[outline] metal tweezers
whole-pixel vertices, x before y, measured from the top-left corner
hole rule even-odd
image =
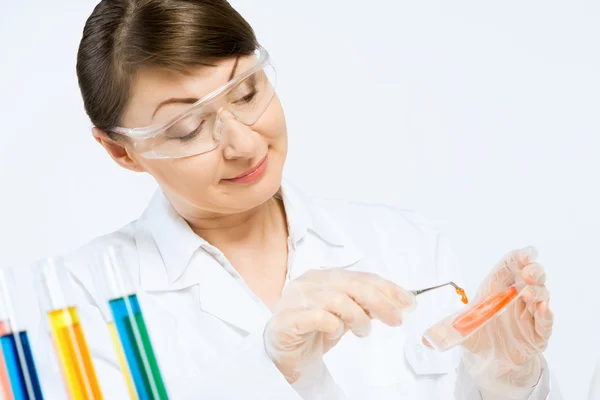
[[[462,288],[461,288],[453,282],[452,281],[450,282],[432,287],[416,290],[411,291],[411,293],[415,296],[436,289],[446,286],[450,285],[454,287],[454,288],[458,290],[462,290]]]

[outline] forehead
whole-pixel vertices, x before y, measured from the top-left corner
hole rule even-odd
[[[162,122],[189,107],[189,104],[176,103],[162,106],[153,117],[154,110],[161,102],[173,98],[201,98],[222,86],[229,80],[236,62],[236,58],[232,58],[215,62],[213,66],[204,66],[192,67],[184,73],[171,70],[165,68],[149,67],[138,70],[133,78],[128,104],[122,123],[124,127],[143,127]],[[252,56],[239,58],[235,71],[234,77],[253,67],[256,62],[256,58]]]

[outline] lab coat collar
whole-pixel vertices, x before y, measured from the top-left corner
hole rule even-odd
[[[279,193],[284,203],[288,224],[289,236],[295,244],[306,237],[307,232],[311,232],[327,243],[333,246],[343,247],[351,242],[349,238],[328,213],[289,182],[284,179]]]
[[[187,285],[183,282],[175,283],[186,274],[186,270],[193,257],[207,258],[207,262],[214,263],[218,257],[217,250],[194,232],[187,223],[176,211],[160,189],[155,194],[146,210],[138,222],[138,230],[147,230],[162,259],[163,265],[152,261],[152,265],[140,265],[140,276],[142,287],[152,290],[168,290]],[[338,251],[326,252],[334,256],[322,260],[318,267],[344,266],[351,262],[356,262],[360,257],[355,245],[348,235],[330,215],[326,210],[302,193],[290,183],[284,180],[278,193],[284,204],[288,225],[289,236],[294,247],[309,234],[314,234],[325,248],[329,247],[338,248]],[[193,280],[199,279],[199,274],[195,272],[191,275],[197,276]],[[149,238],[142,240],[147,242]]]
[[[186,221],[181,217],[173,207],[160,189],[155,194],[152,199],[142,218],[145,222],[158,249],[164,263],[166,276],[169,284],[175,282],[183,273],[195,252],[202,247],[207,245],[208,242],[193,232],[193,231]],[[143,268],[140,272],[140,276],[143,276],[144,272]]]
[[[185,290],[196,287],[193,292],[197,293],[199,304],[203,311],[237,328],[249,333],[261,329],[268,320],[271,314],[265,305],[255,299],[230,271],[226,271],[227,262],[220,251],[195,234],[186,222],[176,212],[162,192],[157,192],[146,211],[137,222],[135,235],[139,258],[140,287],[145,291],[158,292]],[[295,260],[291,265],[288,277],[292,280],[310,268],[348,267],[359,260],[359,254],[349,238],[325,209],[313,202],[287,183],[283,183],[280,194],[286,210],[290,242]]]

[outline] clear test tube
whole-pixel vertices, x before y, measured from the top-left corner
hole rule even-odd
[[[122,260],[119,247],[109,246],[104,252],[97,254],[94,272],[100,295],[108,304],[113,319],[109,323],[109,328],[113,334],[116,349],[119,356],[123,355],[126,362],[121,365],[122,370],[129,385],[133,384],[135,391],[132,395],[134,399],[138,398],[144,400],[167,400],[168,396],[137,296]]]
[[[71,289],[67,271],[61,258],[56,257],[45,259],[38,264],[36,281],[42,309],[46,312],[55,349],[59,362],[64,381],[70,400],[99,400],[103,398],[90,353],[75,305],[71,296]]]
[[[0,345],[4,370],[0,373],[6,373],[9,380],[8,391],[12,391],[9,398],[17,400],[43,400],[43,395],[34,358],[27,331],[17,317],[25,315],[16,292],[16,282],[12,271],[1,269],[0,274],[0,312],[2,320],[0,324]],[[2,378],[3,391],[7,384]]]

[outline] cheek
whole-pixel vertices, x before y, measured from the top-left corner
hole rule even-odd
[[[275,96],[267,109],[260,118],[254,125],[252,129],[258,132],[271,144],[283,144],[287,143],[287,130],[285,116],[280,102],[277,96]]]
[[[186,193],[190,194],[199,190],[203,190],[209,186],[213,185],[218,178],[221,168],[220,159],[215,152],[205,154],[201,157],[191,157],[178,159],[158,160],[147,160],[145,167],[146,171],[153,176],[159,185],[164,189],[187,197]]]

